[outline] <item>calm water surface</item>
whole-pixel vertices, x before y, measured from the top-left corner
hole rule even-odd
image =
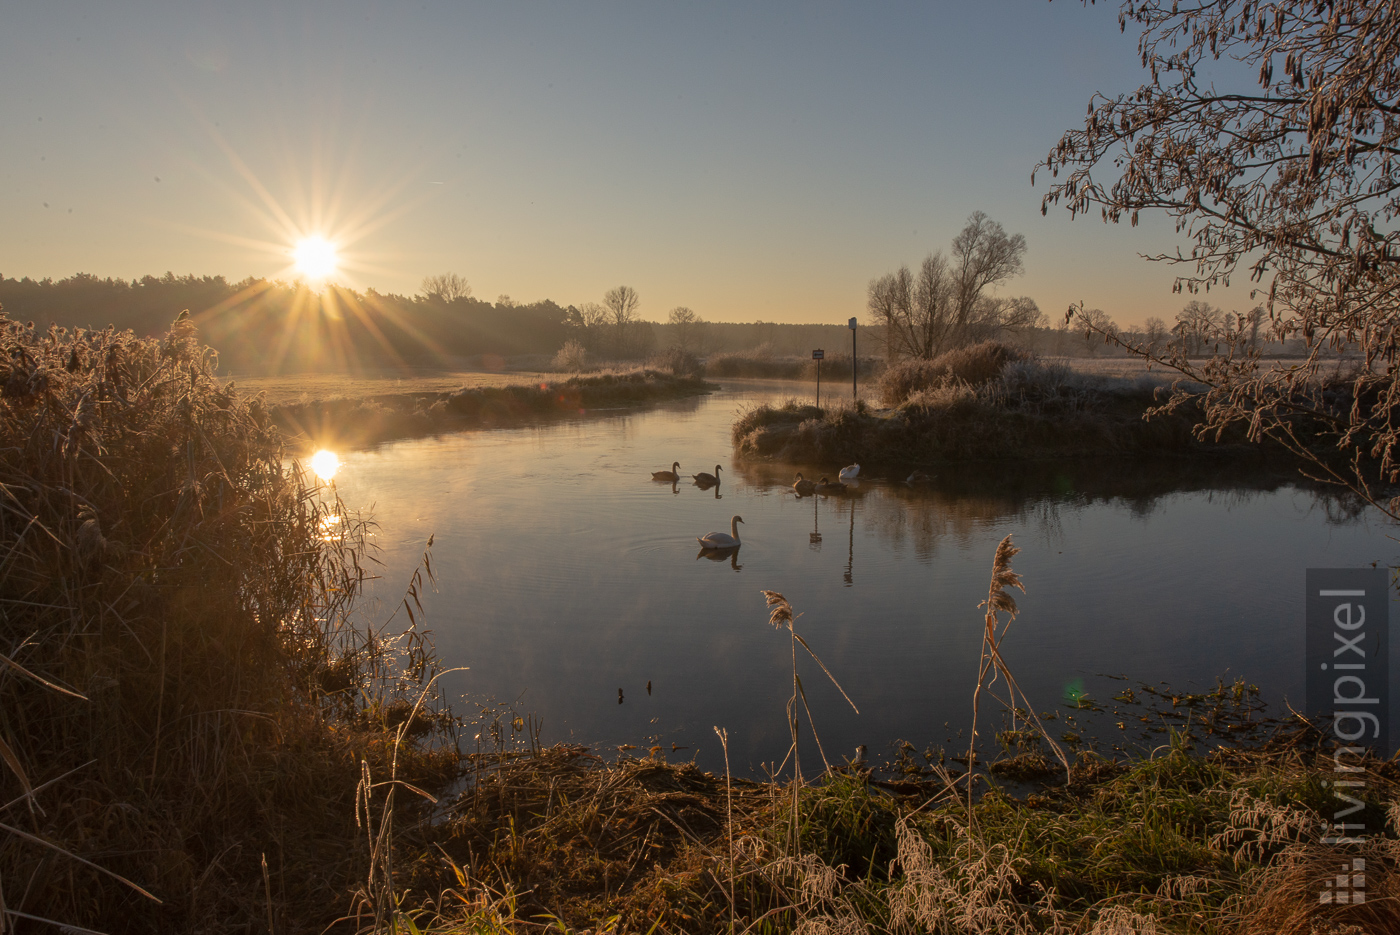
[[[1080,685],[1100,699],[1118,689],[1105,673],[1193,690],[1241,675],[1277,708],[1302,693],[1302,593],[1304,568],[1395,563],[1392,530],[1370,512],[1355,513],[1289,482],[1228,470],[1080,465],[942,471],[929,486],[913,489],[893,479],[866,477],[848,496],[796,498],[787,488],[794,469],[834,475],[837,465],[735,464],[727,431],[737,409],[786,391],[739,384],[714,395],[641,412],[595,413],[579,421],[409,441],[343,455],[336,483],[348,505],[373,511],[384,576],[376,589],[386,609],[396,603],[431,533],[438,591],[425,597],[428,622],[446,665],[471,667],[447,681],[449,697],[508,702],[543,719],[544,741],[677,745],[709,767],[721,761],[712,725],[728,729],[735,771],[755,771],[788,748],[782,709],[789,690],[789,642],[769,625],[761,589],[780,590],[802,615],[797,625],[861,709],[853,713],[811,665],[802,677],[827,753],[847,755],[861,742],[878,752],[897,739],[941,744],[968,722],[980,644],[981,612],[995,544],[1010,532],[1022,551],[1014,563],[1028,590],[1003,652],[1036,707],[1049,710]],[[727,530],[731,514],[743,515],[742,548],[732,560],[697,557],[696,535]],[[723,465],[718,491],[651,481],[677,459],[685,475]]]

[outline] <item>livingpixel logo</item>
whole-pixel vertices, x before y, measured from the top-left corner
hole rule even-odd
[[[1331,754],[1332,778],[1323,782],[1331,790],[1334,807],[1331,817],[1321,823],[1322,843],[1337,846],[1336,870],[1319,887],[1320,904],[1351,904],[1365,902],[1365,858],[1347,851],[1367,841],[1364,796],[1368,780],[1360,761],[1368,750],[1380,758],[1390,757],[1389,626],[1389,568],[1352,569],[1308,569],[1306,573],[1306,713],[1326,731],[1325,749]]]

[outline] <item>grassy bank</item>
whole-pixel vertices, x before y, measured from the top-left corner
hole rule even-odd
[[[872,466],[968,461],[1146,457],[1193,454],[1208,450],[1241,454],[1246,450],[1199,441],[1193,435],[1194,417],[1189,409],[1144,420],[1144,411],[1161,402],[1164,383],[1150,376],[1132,380],[1076,373],[1065,366],[1012,356],[972,355],[967,360],[923,362],[892,367],[882,376],[880,387],[890,408],[877,410],[863,403],[820,409],[794,401],[780,406],[759,406],[741,415],[732,426],[732,442],[742,456],[806,463],[859,463]]]
[[[1148,758],[1114,761],[1083,752],[1054,784],[1014,792],[999,784],[981,792],[970,810],[955,776],[911,757],[879,774],[848,765],[798,788],[795,837],[792,785],[729,779],[653,756],[606,761],[577,746],[485,757],[476,784],[454,804],[447,822],[422,840],[418,885],[435,899],[414,913],[425,931],[517,932],[545,922],[559,932],[807,932],[1094,933],[1098,935],[1376,933],[1400,930],[1400,878],[1397,874],[1400,768],[1373,760],[1351,778],[1366,785],[1356,820],[1374,831],[1368,844],[1344,848],[1318,843],[1313,831],[1337,804],[1325,783],[1336,774],[1299,727],[1251,751],[1209,749],[1182,732]],[[1367,904],[1319,906],[1318,891],[1340,861],[1366,859]],[[437,897],[444,880],[457,883],[449,904]],[[409,883],[405,906],[416,906]]]
[[[325,446],[353,446],[477,427],[500,427],[579,414],[590,409],[617,408],[704,394],[715,387],[696,376],[680,376],[651,368],[572,377],[568,379],[504,385],[463,387],[452,391],[402,392],[358,397],[341,396],[315,400],[285,402],[270,409],[271,420],[290,436]]]

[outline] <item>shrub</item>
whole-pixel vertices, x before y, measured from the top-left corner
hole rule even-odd
[[[666,371],[676,376],[687,377],[698,377],[704,374],[705,368],[695,356],[682,348],[673,345],[658,355],[651,358],[647,361],[647,368]]]
[[[962,383],[972,387],[980,386],[997,378],[1008,364],[1031,359],[1032,355],[1025,350],[997,341],[986,341],[949,351],[932,360],[908,359],[893,364],[884,371],[877,387],[882,400],[891,405],[897,405],[916,393],[937,388],[950,383]]]
[[[568,339],[554,357],[551,366],[554,371],[561,372],[579,373],[588,369],[588,351],[581,343],[573,339]]]

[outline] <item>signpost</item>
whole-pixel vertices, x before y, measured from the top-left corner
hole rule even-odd
[[[848,326],[852,332],[852,375],[853,403],[857,398],[857,368],[856,345],[856,337],[857,319],[853,317],[848,320]]]
[[[820,407],[820,372],[821,362],[824,357],[824,349],[814,349],[812,352],[812,358],[816,363],[816,405],[819,410]]]

